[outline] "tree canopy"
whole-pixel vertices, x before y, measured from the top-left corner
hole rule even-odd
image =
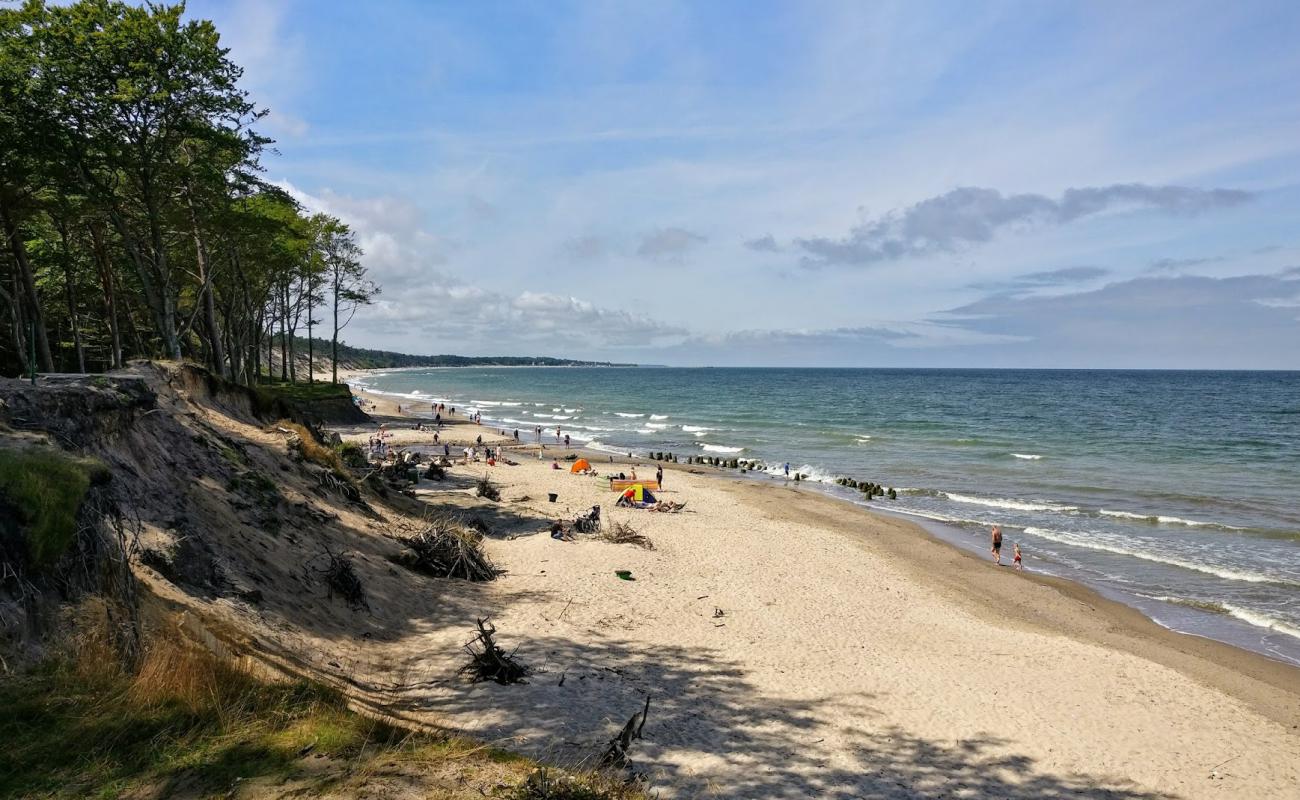
[[[241,72],[210,21],[185,19],[183,5],[132,5],[114,0],[84,0],[60,6],[29,0],[20,6],[0,9],[0,264],[0,373],[103,370],[133,357],[189,358],[245,384],[267,377],[311,380],[313,370],[299,377],[298,331],[329,323],[332,345],[358,308],[380,291],[366,276],[355,234],[337,218],[307,214],[290,196],[262,178],[261,156],[273,142],[254,129],[265,114],[240,86]]]

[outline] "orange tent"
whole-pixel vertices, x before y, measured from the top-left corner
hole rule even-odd
[[[591,469],[591,465],[587,459],[579,459],[571,466],[571,473],[579,473]]]

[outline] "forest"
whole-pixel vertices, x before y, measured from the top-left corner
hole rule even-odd
[[[104,371],[134,358],[188,359],[239,383],[313,380],[303,365],[329,358],[336,381],[340,334],[360,307],[372,302],[380,288],[368,278],[355,232],[337,218],[307,210],[265,178],[262,160],[275,143],[255,129],[267,113],[240,86],[242,73],[210,21],[187,19],[183,5],[130,5],[112,0],[81,0],[64,6],[30,0],[0,9],[0,217],[4,238],[0,255],[0,375]],[[330,351],[299,354],[294,348],[319,344]]]

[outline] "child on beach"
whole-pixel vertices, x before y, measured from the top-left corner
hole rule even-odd
[[[1017,571],[1022,571],[1022,558],[1020,546],[1017,542],[1014,546],[1013,563]]]

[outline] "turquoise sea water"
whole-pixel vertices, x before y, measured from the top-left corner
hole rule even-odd
[[[540,425],[553,444],[557,425],[578,444],[612,452],[652,452],[764,459],[777,481],[786,462],[844,500],[860,502],[861,495],[833,486],[835,476],[848,476],[896,487],[900,497],[872,505],[916,518],[959,545],[984,551],[990,524],[1001,524],[1009,545],[1020,542],[1029,568],[1073,578],[1141,608],[1163,625],[1228,641],[1300,664],[1300,373],[1080,371],[596,368],[454,368],[389,372],[362,378],[366,388],[410,399],[418,413],[436,400],[481,413],[485,424],[520,432],[526,442]]]

